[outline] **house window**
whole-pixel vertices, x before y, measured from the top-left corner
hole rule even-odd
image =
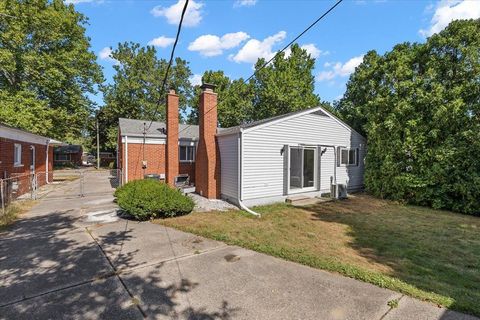
[[[358,164],[358,148],[349,149],[347,148],[340,148],[340,165],[349,166],[357,166]]]
[[[54,154],[54,160],[57,161],[68,161],[72,160],[70,158],[70,154]]]
[[[195,146],[180,146],[180,162],[194,162],[195,160]]]
[[[22,158],[21,160],[22,152],[22,148],[21,144],[14,144],[14,166],[21,166],[22,164]]]

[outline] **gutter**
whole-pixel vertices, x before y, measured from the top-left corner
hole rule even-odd
[[[243,185],[242,183],[243,179],[243,165],[242,161],[243,147],[243,140],[242,138],[243,130],[241,127],[239,133],[238,154],[238,204],[241,209],[257,217],[261,217],[262,216],[258,213],[248,208],[242,201],[243,193],[242,195]]]
[[[45,166],[46,176],[46,183],[49,184],[50,184],[49,177],[49,149],[50,139],[47,139],[46,144],[46,158],[45,162],[46,168]]]

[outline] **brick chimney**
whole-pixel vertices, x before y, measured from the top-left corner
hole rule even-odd
[[[220,197],[220,167],[218,147],[216,142],[217,124],[217,94],[212,90],[216,87],[211,84],[202,84],[201,88],[202,92],[200,96],[199,109],[199,140],[195,163],[195,176],[196,192],[206,198],[213,199]]]
[[[170,90],[167,95],[166,118],[167,141],[166,142],[166,181],[170,186],[175,187],[175,178],[179,173],[179,145],[178,141],[179,125],[179,97],[174,90]]]

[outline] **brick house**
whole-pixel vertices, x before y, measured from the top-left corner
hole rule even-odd
[[[54,166],[82,166],[83,147],[80,145],[62,145],[60,146],[55,146],[53,151],[54,153]]]
[[[34,173],[38,173],[38,185],[43,185],[52,180],[53,160],[53,147],[61,142],[0,123],[0,179],[8,179],[8,185],[3,187],[8,187],[13,189],[17,196],[26,192],[30,189],[28,175]],[[8,178],[18,177],[16,179],[9,179]]]
[[[166,122],[153,122],[151,126],[149,121],[119,119],[119,131],[117,151],[119,167],[122,171],[124,182],[142,178],[147,174],[158,174],[171,185],[175,186],[175,178],[183,174],[189,174],[191,182],[195,184],[195,192],[210,199],[222,198],[242,207],[284,201],[288,196],[299,195],[313,197],[339,189],[353,191],[363,188],[364,157],[366,150],[366,139],[339,119],[320,106],[298,111],[229,128],[217,128],[217,98],[213,85],[203,84],[199,102],[199,126],[179,124],[178,97],[172,89],[167,96]]]

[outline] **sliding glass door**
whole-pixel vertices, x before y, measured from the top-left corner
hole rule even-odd
[[[291,191],[305,191],[314,190],[317,182],[316,173],[316,148],[310,147],[290,147],[290,155],[289,186]]]

